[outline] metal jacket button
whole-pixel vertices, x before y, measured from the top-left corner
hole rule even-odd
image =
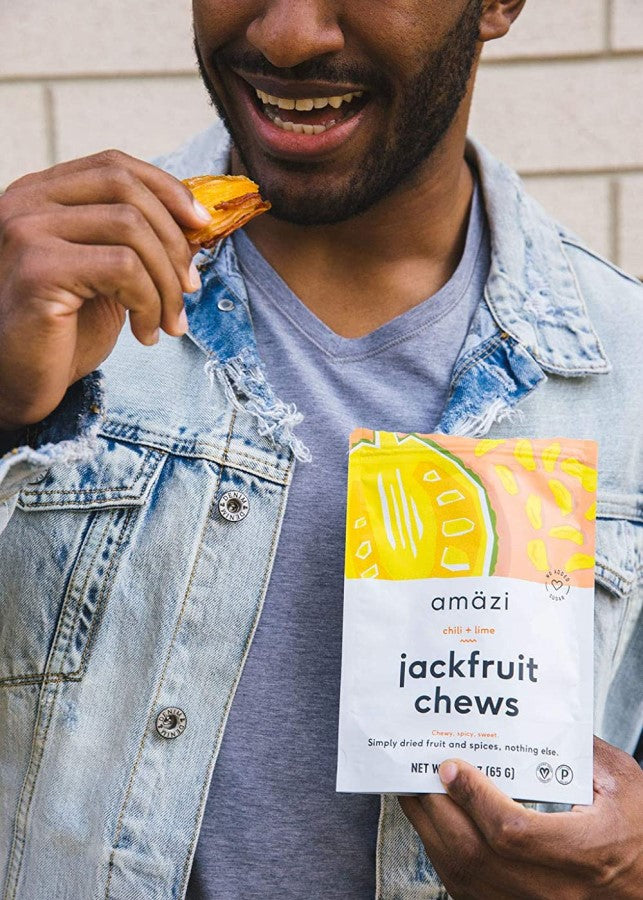
[[[238,491],[226,491],[220,498],[218,506],[221,516],[228,521],[236,522],[240,521],[246,517],[249,511],[249,504],[247,496],[243,493]]]
[[[186,727],[187,721],[186,714],[179,708],[173,707],[169,707],[162,710],[157,717],[156,722],[156,729],[159,735],[166,739],[172,739],[177,737],[183,733]]]
[[[226,297],[219,299],[217,305],[219,310],[224,311],[229,311],[233,310],[235,306],[234,302],[230,299]]]

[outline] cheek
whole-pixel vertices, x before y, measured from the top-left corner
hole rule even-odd
[[[243,36],[249,24],[261,11],[262,3],[255,0],[193,0],[193,16],[195,35],[198,43],[201,48],[215,49]]]
[[[457,24],[471,0],[451,0],[447,4],[442,0],[355,0],[346,4],[347,12],[343,22],[348,45],[353,45],[394,82],[410,82],[424,67],[430,55],[441,47],[447,35]]]

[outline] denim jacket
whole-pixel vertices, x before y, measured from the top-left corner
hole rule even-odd
[[[167,900],[184,897],[209,786],[229,711],[262,608],[294,466],[304,464],[307,452],[295,435],[299,413],[273,395],[258,358],[244,284],[229,240],[199,257],[204,288],[186,297],[190,335],[143,348],[126,329],[105,366],[72,387],[57,410],[0,460],[0,667],[0,895],[3,900]],[[476,436],[570,436],[596,439],[600,445],[595,624],[595,732],[631,752],[641,725],[640,687],[640,569],[643,513],[639,458],[641,395],[636,371],[640,353],[642,287],[560,228],[525,194],[517,176],[473,142],[467,152],[478,169],[491,233],[492,260],[486,289],[455,367],[439,431]],[[447,896],[418,839],[392,796],[383,796],[377,847],[377,900],[426,900]],[[226,170],[229,146],[218,124],[161,164],[178,176]],[[246,517],[235,516],[229,493],[236,491],[248,508]]]

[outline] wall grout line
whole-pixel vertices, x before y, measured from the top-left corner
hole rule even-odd
[[[55,107],[53,93],[51,85],[45,82],[42,86],[44,101],[45,130],[47,143],[46,147],[49,167],[54,165],[57,160],[57,133],[55,117]]]
[[[45,78],[49,82],[61,83],[83,81],[104,81],[145,80],[149,79],[170,80],[176,78],[186,79],[199,78],[199,74],[196,70],[162,71],[98,72],[50,73],[45,72],[27,73],[8,75],[0,75],[0,85],[16,85],[42,82]]]
[[[643,173],[643,166],[622,166],[614,165],[608,168],[564,169],[549,170],[545,169],[524,169],[513,166],[522,178],[546,178],[551,180],[556,179],[607,176],[619,175],[619,176],[640,174]]]

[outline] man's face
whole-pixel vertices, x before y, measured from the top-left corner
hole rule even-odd
[[[301,225],[327,224],[342,221],[363,211],[392,192],[428,158],[447,132],[465,95],[475,59],[482,0],[345,0],[341,3],[324,0],[193,0],[196,50],[203,79],[217,109],[232,135],[234,145],[249,175],[256,180],[279,218]]]

